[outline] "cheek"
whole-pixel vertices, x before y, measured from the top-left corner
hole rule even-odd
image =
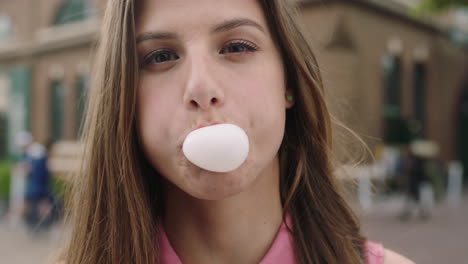
[[[172,111],[170,100],[155,89],[148,86],[143,80],[139,87],[137,106],[138,110],[138,125],[140,132],[140,137],[142,138],[144,145],[158,143],[158,139],[166,137],[167,132],[164,128],[168,128],[170,113]]]
[[[258,67],[262,71],[257,71],[253,74],[247,75],[251,78],[243,78],[238,85],[240,88],[239,108],[247,122],[252,138],[253,149],[255,158],[270,159],[275,155],[283,137],[284,131],[286,106],[285,101],[285,88],[283,75],[281,67],[271,67],[266,68]]]
[[[281,122],[281,116],[284,115],[286,106],[285,101],[285,88],[283,74],[277,69],[281,67],[272,67],[272,69],[266,70],[258,73],[252,78],[250,80],[246,79],[240,87],[246,87],[243,90],[243,96],[245,99],[244,104],[250,111],[250,116],[252,116],[251,125],[257,127],[267,127],[272,125],[277,122]]]

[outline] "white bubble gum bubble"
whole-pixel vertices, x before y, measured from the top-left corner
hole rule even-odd
[[[248,156],[249,148],[249,141],[245,132],[238,126],[231,124],[219,124],[200,128],[189,133],[184,141],[182,150],[186,158],[195,165],[206,170],[216,172],[227,172],[235,170],[242,165]]]

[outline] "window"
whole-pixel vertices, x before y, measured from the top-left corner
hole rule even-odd
[[[409,127],[407,121],[402,118],[401,113],[401,72],[401,58],[395,55],[389,55],[384,58],[384,129],[385,127],[384,135],[384,139],[387,144],[405,144],[409,143],[410,137]]]
[[[7,138],[8,146],[8,151],[11,157],[16,158],[20,156],[20,151],[17,145],[15,144],[16,136],[20,131],[31,131],[30,126],[30,116],[31,112],[30,103],[31,100],[30,93],[32,85],[32,68],[25,66],[17,66],[7,70],[7,78],[3,80],[5,88],[7,86],[8,100],[7,122],[8,140]],[[0,77],[0,83],[2,78]]]
[[[9,84],[5,77],[0,71],[0,159],[6,158],[8,154],[8,144],[7,139],[8,135],[7,124],[8,98],[9,96],[8,92],[9,88]]]
[[[6,113],[2,112],[0,112],[0,159],[4,159],[8,156],[7,141],[8,132],[7,127],[7,117]]]
[[[12,24],[9,16],[2,14],[0,14],[0,40],[8,38],[11,35],[12,31]]]
[[[62,80],[53,80],[50,89],[51,96],[50,113],[50,135],[53,142],[63,139],[64,118],[63,117],[64,112],[65,88]]]
[[[414,119],[418,122],[420,129],[419,134],[413,136],[421,137],[425,137],[425,121],[426,115],[425,117],[426,97],[426,65],[422,62],[418,62],[414,64],[413,73],[414,80],[413,83],[413,105]]]
[[[384,72],[385,106],[384,115],[387,117],[399,117],[400,115],[401,102],[400,98],[401,80],[400,57],[393,55],[391,55],[384,58]]]
[[[55,16],[53,23],[55,25],[61,25],[80,21],[85,20],[88,16],[89,12],[89,6],[86,0],[63,0],[63,2],[60,6]]]
[[[464,169],[464,182],[468,182],[468,137],[465,135],[468,135],[468,78],[464,84],[462,88],[462,94],[460,102],[459,109],[457,113],[458,115],[458,133],[456,142],[458,150],[458,155],[463,165]]]

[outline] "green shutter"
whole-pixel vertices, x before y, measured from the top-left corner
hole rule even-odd
[[[384,139],[387,144],[407,144],[409,141],[409,130],[407,122],[401,117],[401,65],[400,58],[392,55],[384,58],[384,112],[385,128]]]
[[[421,129],[417,135],[414,136],[421,137],[425,137],[425,130],[426,124],[425,120],[426,116],[425,117],[426,89],[426,66],[422,63],[416,63],[414,66],[414,87],[413,103],[414,107],[414,118],[420,125]]]
[[[82,75],[78,80],[76,89],[76,107],[77,105],[76,112],[76,120],[77,124],[76,125],[77,131],[76,135],[79,137],[81,134],[81,130],[85,111],[85,107],[87,99],[88,84],[89,78],[87,75]]]
[[[31,68],[24,66],[19,66],[9,70],[10,84],[9,95],[10,99],[7,119],[8,135],[8,151],[11,157],[16,158],[21,152],[15,144],[17,134],[21,131],[30,131],[30,100],[31,78]]]
[[[468,186],[468,137],[465,135],[468,135],[468,111],[466,111],[466,112],[460,115],[459,135],[459,151],[460,159],[463,165],[464,169],[464,181]],[[465,102],[465,108],[468,108],[468,102]]]
[[[62,81],[54,80],[50,86],[51,92],[50,127],[51,137],[52,141],[57,141],[63,139],[63,132],[64,120],[63,116],[64,112],[64,86]]]
[[[468,185],[468,127],[468,81],[466,81],[465,85],[464,85],[459,114],[458,119],[459,117],[459,122],[458,140],[457,144],[459,157],[463,165],[464,169],[464,181],[465,185]]]
[[[384,67],[385,104],[385,116],[390,117],[399,117],[400,115],[401,101],[400,97],[401,91],[401,79],[400,58],[396,56],[389,56],[385,58]]]
[[[84,20],[87,18],[87,14],[88,6],[85,0],[65,0],[58,10],[54,20],[54,25],[59,25],[76,22]]]
[[[6,113],[0,113],[0,159],[2,160],[6,158],[7,158],[8,154],[7,139],[8,134],[7,127],[7,117]]]

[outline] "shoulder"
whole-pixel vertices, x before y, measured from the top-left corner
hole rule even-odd
[[[391,250],[384,248],[382,244],[373,242],[374,241],[367,240],[364,244],[364,248],[366,256],[367,262],[369,264],[414,264],[414,262],[410,260]]]
[[[414,262],[393,251],[391,250],[385,249],[384,252],[384,264],[415,264]]]

